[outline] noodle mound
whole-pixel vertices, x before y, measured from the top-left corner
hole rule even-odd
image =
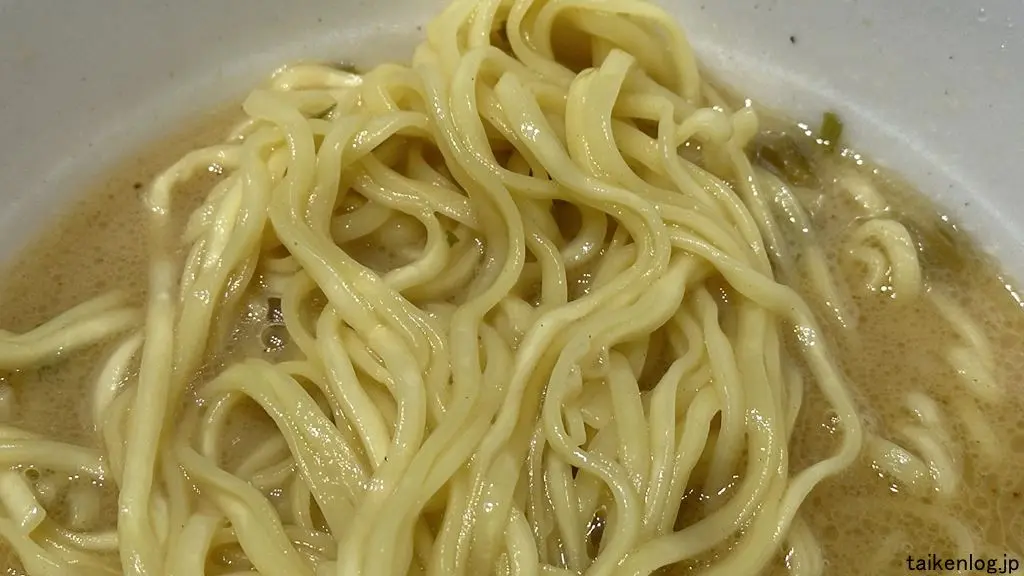
[[[0,369],[31,368],[118,335],[95,385],[93,418],[103,443],[94,451],[4,427],[0,455],[6,467],[30,464],[117,485],[117,531],[87,532],[66,529],[47,516],[25,477],[14,470],[0,477],[6,511],[0,529],[31,575],[251,573],[293,575],[646,575],[673,564],[725,576],[759,573],[785,553],[793,573],[821,573],[817,540],[798,512],[813,487],[852,464],[868,438],[809,304],[786,284],[796,266],[822,264],[811,243],[802,261],[790,254],[780,228],[805,217],[786,183],[750,161],[745,151],[761,130],[753,107],[734,108],[704,80],[682,32],[659,8],[636,0],[457,0],[433,22],[409,65],[384,64],[362,75],[317,63],[286,67],[244,101],[245,121],[221,144],[191,152],[155,180],[146,197],[152,231],[149,288],[144,316],[116,294],[88,302],[23,335],[1,334]],[[870,218],[854,239],[876,285],[892,280],[896,297],[918,298],[924,281],[901,224]],[[838,440],[832,454],[800,470],[790,470],[788,446],[807,387],[830,404]],[[180,228],[176,191],[193,176],[213,167],[224,175]],[[870,436],[882,462],[927,464],[890,441]],[[809,276],[842,322],[842,303],[826,267]]]

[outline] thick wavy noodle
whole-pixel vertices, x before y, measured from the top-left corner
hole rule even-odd
[[[963,491],[963,449],[948,420],[962,421],[972,440],[988,445],[995,434],[980,410],[1003,397],[988,337],[961,306],[924,275],[915,238],[871,182],[834,164],[832,181],[862,213],[841,243],[859,275],[845,283],[817,238],[805,186],[747,154],[767,134],[753,105],[740,105],[705,81],[680,28],[655,6],[635,0],[456,0],[432,23],[409,65],[385,64],[361,74],[317,63],[288,66],[244,100],[245,119],[223,143],[189,152],[152,182],[145,194],[149,255],[145,306],[115,293],[90,300],[25,333],[0,333],[0,371],[32,370],[114,337],[93,381],[89,411],[99,448],[53,440],[10,425],[0,429],[0,532],[29,575],[86,574],[495,575],[648,575],[668,567],[724,576],[780,570],[802,576],[826,573],[821,537],[802,507],[812,490],[864,457],[900,485],[940,499]],[[907,420],[890,431],[863,421],[849,381],[833,357],[833,341],[858,338],[855,292],[888,295],[895,306],[930,306],[957,331],[945,354],[969,401],[951,411],[922,389],[898,392]],[[797,466],[790,449],[810,396],[829,417],[834,443]],[[906,513],[947,527],[964,548],[974,550],[971,533],[928,501],[906,501]],[[219,174],[196,209],[184,208],[181,187],[212,168]],[[117,526],[93,531],[105,496],[99,486],[117,487]],[[89,481],[44,488],[37,468]],[[68,509],[57,522],[45,501],[56,490]]]

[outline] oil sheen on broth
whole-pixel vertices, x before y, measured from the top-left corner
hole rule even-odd
[[[866,450],[853,468],[815,488],[801,510],[823,547],[826,575],[907,574],[907,556],[956,557],[964,536],[937,514],[952,515],[976,543],[975,554],[1000,559],[1005,550],[1020,557],[1024,551],[1024,418],[1020,390],[1012,390],[1004,403],[979,406],[995,434],[996,448],[971,442],[957,411],[964,389],[944,356],[957,337],[950,325],[921,299],[905,304],[864,286],[865,269],[849,255],[845,239],[859,217],[847,194],[837,191],[829,176],[839,169],[853,170],[876,185],[919,243],[923,273],[930,285],[941,287],[985,329],[993,347],[997,381],[1011,388],[1021,386],[1016,376],[1024,372],[1024,309],[997,265],[983,255],[923,197],[893,177],[862,162],[853,152],[828,153],[803,136],[804,129],[773,117],[766,123],[794,147],[803,172],[794,177],[813,179],[813,198],[805,197],[815,232],[845,298],[854,330],[840,330],[824,308],[817,309],[842,369],[851,381],[869,433],[895,439],[915,418],[903,401],[909,392],[921,392],[934,400],[952,431],[949,448],[964,479],[955,497],[939,505],[936,497],[897,483],[876,468]],[[115,287],[128,291],[141,305],[146,282],[145,224],[138,196],[145,183],[186,151],[220,139],[227,123],[216,119],[206,127],[162,143],[121,166],[68,215],[19,257],[4,276],[0,297],[0,327],[22,333],[70,307]],[[0,373],[3,421],[46,436],[88,446],[99,445],[89,420],[89,382],[106,350],[101,346],[48,368],[21,373]],[[98,502],[75,497],[77,478],[57,477],[46,470],[27,470],[51,516],[81,531],[111,528],[116,517],[116,493],[107,488]],[[810,385],[791,444],[791,469],[798,470],[833,450],[830,415],[815,386]],[[273,302],[267,310],[254,305],[242,311],[222,355],[288,354],[273,327]],[[235,421],[232,448],[244,446],[247,429],[272,425],[259,411]],[[195,205],[218,175],[199,175],[178,202]],[[347,249],[372,269],[376,258],[393,258],[364,243]],[[231,570],[233,552],[225,550],[208,565],[211,573]],[[21,574],[17,559],[5,550],[0,557],[5,574]],[[671,570],[683,574],[699,567],[699,563]],[[807,280],[795,275],[791,281],[799,289]],[[208,363],[211,374],[227,358]],[[773,157],[757,157],[763,166],[772,165]],[[785,573],[782,559],[772,573]],[[812,302],[809,290],[800,290]]]

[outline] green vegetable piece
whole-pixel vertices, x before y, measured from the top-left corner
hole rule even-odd
[[[837,149],[843,130],[843,124],[838,115],[830,111],[824,113],[819,134],[823,145],[826,152],[831,153]]]
[[[767,167],[789,184],[802,187],[817,187],[818,181],[813,171],[810,161],[793,138],[785,134],[777,134],[764,139],[756,149],[756,157]]]

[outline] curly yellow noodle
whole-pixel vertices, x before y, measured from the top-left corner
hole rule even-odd
[[[144,315],[117,293],[86,302],[21,335],[0,331],[0,371],[39,367],[119,335],[97,374],[89,412],[100,450],[53,441],[10,427],[0,427],[0,532],[31,576],[67,574],[189,575],[209,573],[364,576],[537,575],[634,576],[674,566],[709,575],[758,574],[778,564],[795,576],[820,576],[826,569],[822,546],[801,506],[815,487],[851,466],[860,455],[905,486],[950,497],[962,486],[961,449],[944,428],[958,418],[972,439],[987,445],[997,442],[979,407],[1004,397],[993,375],[995,357],[983,331],[950,296],[924,276],[913,239],[868,180],[836,171],[836,185],[864,216],[846,238],[848,255],[863,263],[867,287],[905,303],[920,300],[955,328],[956,343],[943,353],[971,400],[948,411],[924,392],[905,391],[911,416],[891,439],[866,428],[817,317],[855,332],[854,297],[838,282],[795,187],[747,157],[763,127],[752,105],[734,108],[704,78],[682,30],[658,7],[639,0],[455,0],[431,25],[408,65],[384,64],[361,74],[311,62],[285,67],[243,101],[244,119],[221,144],[190,152],[156,178],[146,195],[150,257]],[[828,406],[837,429],[835,450],[797,468],[789,449],[808,397]],[[20,469],[29,465],[80,475],[118,489],[117,531],[88,531],[101,499],[96,491],[30,484]],[[190,214],[180,214],[182,184],[212,165],[223,174]],[[966,529],[929,506],[911,506],[907,512],[944,525],[964,551],[975,547]],[[62,491],[72,495],[70,526],[58,526],[45,507]],[[276,345],[249,342],[244,332],[265,316]],[[810,287],[807,301],[791,286],[802,277]]]

